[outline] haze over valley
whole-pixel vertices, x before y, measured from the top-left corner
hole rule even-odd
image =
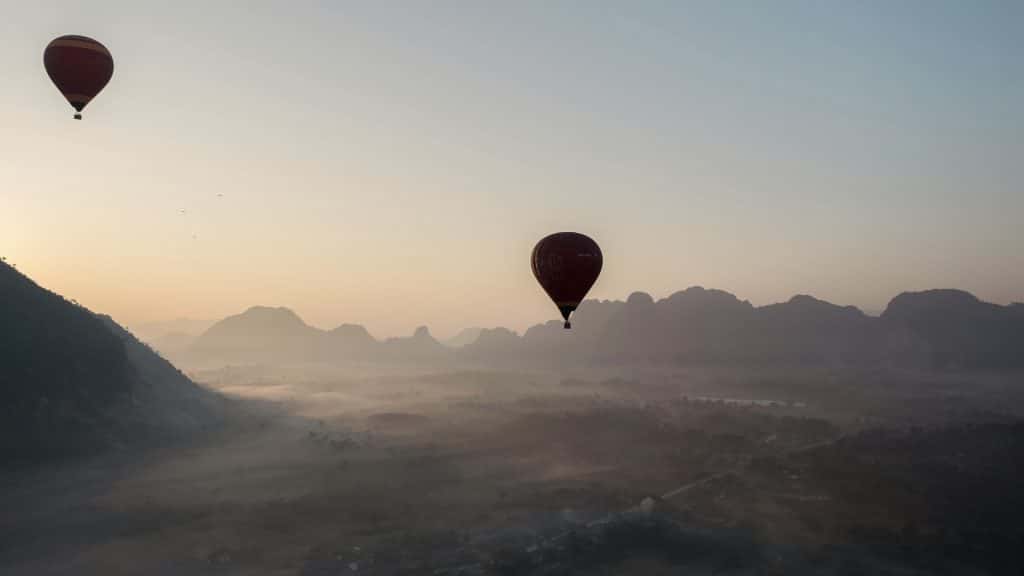
[[[286,308],[256,307],[213,323],[168,354],[184,374],[114,322],[44,290],[5,264],[0,266],[5,338],[4,390],[21,390],[6,407],[1,565],[9,573],[72,574],[133,571],[209,574],[425,574],[755,573],[764,570],[816,574],[928,572],[939,567],[983,573],[1017,565],[1015,506],[1023,446],[1021,366],[1024,318],[1018,306],[988,305],[963,292],[946,290],[899,294],[879,318],[802,295],[774,306],[755,307],[724,292],[691,287],[659,302],[637,292],[624,301],[586,301],[569,332],[556,320],[519,334],[503,328],[473,330],[477,338],[445,345],[423,328],[408,337],[379,340],[355,324],[320,331]],[[963,492],[982,481],[987,496]]]
[[[1005,0],[722,1],[494,0],[377,1],[36,0],[3,4],[0,29],[0,576],[662,576],[968,576],[1024,574],[1024,137],[1024,3]]]

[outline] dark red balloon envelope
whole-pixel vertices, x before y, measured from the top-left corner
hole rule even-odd
[[[548,236],[539,241],[533,250],[531,261],[533,273],[542,287],[559,309],[565,321],[565,328],[570,328],[569,316],[578,306],[597,279],[602,269],[603,259],[600,248],[590,237],[574,232],[560,232]]]
[[[57,87],[76,111],[75,118],[81,119],[80,113],[91,100],[104,88],[112,77],[114,66],[111,54],[101,43],[83,36],[68,35],[59,37],[50,42],[44,53],[44,64],[48,75]]]

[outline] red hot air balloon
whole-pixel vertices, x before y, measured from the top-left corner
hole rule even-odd
[[[44,64],[48,75],[57,87],[77,112],[73,118],[81,120],[81,111],[106,85],[112,76],[114,66],[111,54],[101,43],[83,36],[68,35],[57,38],[50,42],[44,51]]]
[[[575,310],[597,279],[602,269],[603,259],[600,248],[590,237],[574,232],[560,232],[544,237],[535,247],[532,253],[531,262],[533,273],[542,287],[559,309],[565,321],[564,328],[570,329],[569,315]]]

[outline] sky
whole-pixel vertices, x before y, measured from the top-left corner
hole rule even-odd
[[[569,229],[591,235],[604,250],[604,271],[590,296],[618,300],[639,289],[659,298],[693,285],[725,289],[760,306],[804,292],[836,303],[880,311],[900,291],[954,286],[1001,304],[1024,298],[1024,2],[1009,1],[720,1],[312,2],[94,0],[74,2],[0,0],[0,130],[0,254],[41,284],[127,325],[178,318],[219,318],[256,305],[289,306],[314,326],[362,323],[377,337],[407,334],[420,324],[445,337],[466,326],[506,326],[517,330],[559,316],[530,274],[529,253],[547,233]],[[115,58],[114,78],[78,121],[43,71],[42,51],[53,37],[71,32],[103,41]]]

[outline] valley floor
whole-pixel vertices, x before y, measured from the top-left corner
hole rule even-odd
[[[866,401],[854,414],[817,407],[809,395],[774,388],[768,404],[737,402],[739,387],[723,390],[718,402],[708,386],[685,386],[677,376],[639,381],[493,372],[376,375],[345,378],[300,372],[254,375],[241,369],[197,373],[198,380],[239,399],[239,412],[225,430],[194,444],[21,472],[4,477],[0,497],[0,574],[536,574],[989,573],[1013,560],[998,555],[1021,533],[998,531],[1008,521],[993,502],[1019,479],[1023,432],[1010,416],[984,411],[920,430],[889,426],[899,432],[863,433],[889,414]],[[1001,537],[980,561],[970,550],[982,540],[961,525],[972,513]],[[976,502],[978,506],[938,506],[952,497]],[[976,499],[969,490],[988,485],[990,499]],[[954,445],[963,453],[957,461],[945,447]]]

